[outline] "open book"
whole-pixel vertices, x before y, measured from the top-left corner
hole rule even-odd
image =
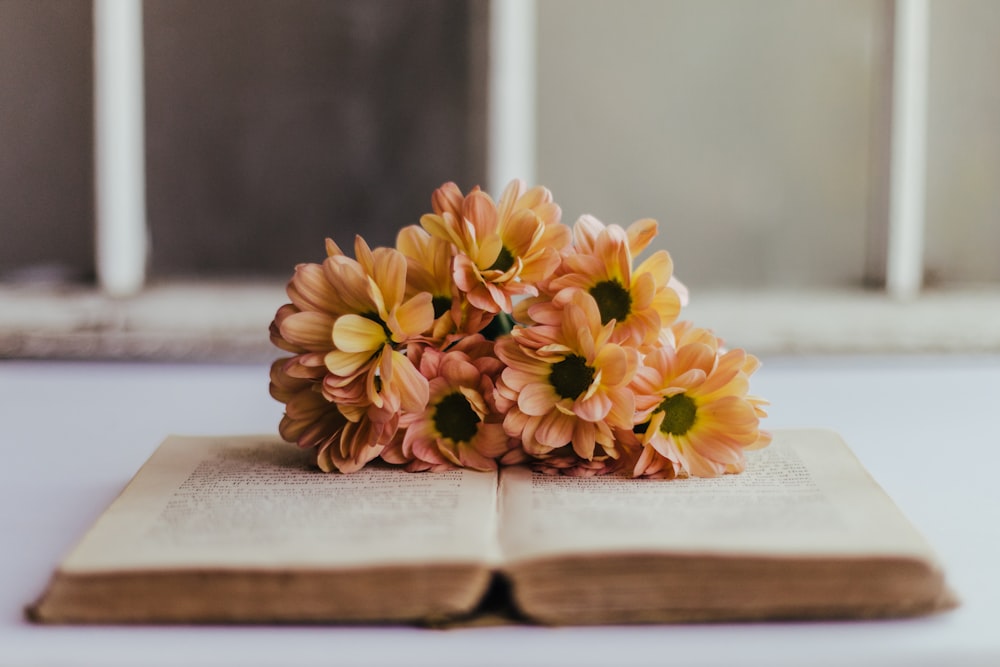
[[[778,431],[770,448],[751,453],[746,473],[714,479],[640,480],[614,476],[587,478],[548,477],[517,466],[493,474],[463,470],[417,474],[376,466],[348,475],[318,473],[309,467],[308,454],[270,437],[169,437],[62,563],[41,599],[28,612],[41,622],[446,622],[474,617],[485,599],[503,591],[518,619],[548,624],[574,624],[906,616],[941,610],[954,604],[931,550],[835,434],[824,430]]]

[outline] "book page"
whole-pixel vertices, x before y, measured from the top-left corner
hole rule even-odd
[[[412,473],[372,464],[356,474],[325,474],[311,466],[309,453],[272,437],[171,437],[160,447],[62,565],[64,572],[222,567],[268,568],[393,565],[433,561],[439,563],[489,563],[496,559],[496,473],[459,470],[441,473]]]
[[[706,553],[776,555],[907,555],[930,557],[926,544],[835,433],[820,430],[776,431],[772,445],[762,450],[747,452],[748,466],[742,474],[719,477],[666,480],[633,479],[623,475],[586,478],[554,477],[533,473],[522,467],[502,470],[500,495],[501,544],[505,558],[513,560],[587,552],[623,552],[668,551],[676,553]]]

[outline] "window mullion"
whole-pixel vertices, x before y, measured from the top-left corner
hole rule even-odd
[[[142,0],[93,0],[94,32],[94,104],[96,219],[96,261],[99,284],[103,291],[112,296],[127,296],[141,290],[145,278],[147,247],[146,221],[142,9]]]
[[[929,9],[927,0],[896,0],[894,11],[893,99],[892,116],[889,219],[886,287],[890,296],[903,300],[915,297],[922,287],[925,220],[926,170],[926,135]]]
[[[534,186],[536,157],[535,153],[536,115],[535,111],[537,58],[536,53],[536,0],[505,0],[490,2],[490,42],[488,136],[488,189],[498,196],[509,180],[519,177]]]

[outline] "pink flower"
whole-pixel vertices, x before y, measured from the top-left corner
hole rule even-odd
[[[655,344],[661,330],[675,321],[681,309],[680,296],[669,286],[672,275],[672,264],[669,254],[662,250],[655,253],[633,270],[633,257],[630,247],[631,236],[643,236],[636,228],[645,229],[651,226],[655,234],[655,222],[650,220],[640,221],[632,225],[630,234],[617,225],[605,227],[596,219],[585,216],[575,226],[578,252],[564,257],[560,275],[549,284],[549,291],[555,293],[553,300],[557,302],[567,299],[570,290],[577,289],[587,292],[597,302],[602,324],[614,322],[612,340],[622,344],[639,346]]]
[[[439,470],[457,467],[466,467],[481,470],[496,469],[496,459],[510,449],[510,438],[505,432],[502,424],[503,416],[496,408],[494,382],[503,368],[502,364],[493,354],[493,343],[476,334],[463,339],[445,352],[430,347],[417,349],[415,353],[421,374],[429,380],[430,396],[425,409],[418,412],[405,412],[400,419],[400,430],[391,446],[382,452],[382,458],[391,463],[406,464],[408,470]]]
[[[355,245],[356,260],[345,256],[335,243],[327,241],[328,258],[321,264],[299,264],[286,290],[292,302],[279,308],[270,327],[272,343],[296,355],[285,362],[284,372],[290,376],[310,379],[310,391],[317,392],[349,422],[337,433],[307,431],[311,439],[296,435],[299,445],[321,447],[325,463],[340,470],[356,469],[379,454],[394,434],[400,410],[423,410],[428,394],[427,381],[405,355],[406,345],[420,341],[423,333],[430,329],[434,320],[431,294],[423,292],[406,298],[406,258],[396,250],[379,248],[373,252],[359,236]],[[295,435],[294,429],[286,428],[283,437]],[[289,395],[279,391],[278,400]]]

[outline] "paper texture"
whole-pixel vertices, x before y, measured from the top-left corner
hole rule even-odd
[[[172,437],[159,449],[63,564],[62,571],[120,571],[163,568],[332,567],[419,563],[489,562],[495,558],[495,514],[496,474],[462,470],[436,474],[411,474],[374,465],[351,475],[321,474],[310,465],[308,454],[272,437],[192,438]]]
[[[323,474],[312,468],[308,453],[270,437],[168,438],[55,573],[46,594],[28,610],[34,620],[49,622],[440,622],[468,616],[485,600],[492,580],[506,582],[492,594],[504,596],[501,609],[512,603],[523,617],[548,624],[572,624],[910,616],[948,608],[956,604],[927,545],[834,433],[807,430],[777,432],[772,447],[751,454],[746,473],[705,480],[636,480],[625,477],[573,478],[546,477],[524,468],[507,468],[498,474],[466,471],[414,474],[374,464],[351,475]]]
[[[666,550],[676,554],[704,552],[777,556],[822,555],[828,557],[846,556],[911,555],[920,558],[930,556],[928,547],[837,436],[829,431],[780,431],[769,448],[749,453],[746,472],[712,479],[637,480],[622,476],[579,478],[548,477],[517,468],[501,471],[501,543],[506,560],[528,559],[576,552],[643,551]]]

